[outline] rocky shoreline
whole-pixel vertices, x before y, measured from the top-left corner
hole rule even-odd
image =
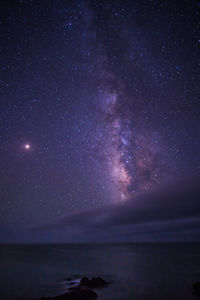
[[[195,282],[193,285],[193,294],[200,297],[200,282]]]
[[[41,300],[91,300],[95,300],[98,296],[98,295],[95,290],[101,289],[106,287],[111,283],[106,281],[100,277],[91,277],[90,279],[87,277],[83,277],[79,280],[81,281],[74,280],[71,278],[67,278],[66,281],[67,281],[69,286],[71,286],[67,289],[70,290],[66,293],[58,296],[52,297],[45,297],[38,299]],[[197,296],[200,297],[200,282],[195,282],[193,285],[193,289],[192,294]]]
[[[97,289],[101,289],[106,287],[111,283],[106,281],[100,277],[93,277],[90,279],[87,277],[83,277],[78,284],[73,281],[74,280],[70,278],[66,279],[71,287],[68,288],[69,292],[65,293],[65,294],[53,297],[45,297],[39,299],[41,300],[91,300],[95,300],[98,296],[95,290]]]

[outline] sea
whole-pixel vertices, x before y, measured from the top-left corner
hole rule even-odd
[[[96,291],[99,300],[191,300],[195,300],[199,298],[192,293],[192,287],[193,283],[200,280],[200,244],[190,243],[171,243],[167,244],[145,243],[138,244],[126,243],[121,244],[34,244],[0,245],[0,300],[17,299],[38,299],[42,297],[51,297],[63,294],[68,291],[69,283],[68,278],[77,281],[84,276],[99,276],[112,283],[107,287]]]

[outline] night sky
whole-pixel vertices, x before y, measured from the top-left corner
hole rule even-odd
[[[8,1],[0,1],[0,28],[1,32],[0,75],[0,241],[91,241],[94,234],[100,240],[115,240],[117,231],[119,240],[129,240],[134,236],[150,239],[155,237],[155,215],[157,225],[158,220],[176,228],[176,233],[183,229],[188,231],[195,226],[199,228],[200,201],[194,198],[194,186],[200,170],[200,86],[199,81],[200,51],[200,2],[191,0],[173,1],[142,0],[126,1],[102,1],[34,0]],[[154,224],[149,233],[146,228],[141,232],[141,223]],[[156,227],[159,234],[156,238],[160,239],[164,223]],[[91,234],[91,227],[101,228],[98,235],[96,231]],[[182,194],[177,196],[177,191],[183,191],[183,185],[189,187]],[[109,236],[102,235],[107,229],[113,227]],[[80,228],[88,228],[84,233]],[[120,231],[115,227],[121,224]],[[173,239],[178,240],[177,233]],[[171,239],[168,231],[167,238]]]

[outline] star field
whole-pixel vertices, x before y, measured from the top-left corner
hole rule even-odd
[[[22,227],[39,224],[43,221],[52,222],[71,212],[112,203],[124,203],[142,193],[147,193],[166,185],[199,169],[200,165],[200,120],[199,55],[200,39],[199,2],[186,0],[179,3],[174,1],[39,1],[1,1],[0,26],[2,35],[0,81],[1,108],[0,113],[0,130],[1,222],[2,228]]]

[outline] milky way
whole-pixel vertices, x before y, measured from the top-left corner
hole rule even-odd
[[[99,119],[97,119],[97,124],[98,130],[97,139],[99,143],[99,150],[103,163],[105,176],[109,192],[107,201],[123,203],[139,193],[152,190],[156,186],[166,182],[172,176],[169,171],[171,167],[167,151],[163,145],[159,132],[148,125],[148,118],[142,114],[140,106],[149,108],[149,96],[144,86],[140,96],[137,91],[140,87],[138,69],[137,65],[126,59],[130,54],[132,47],[127,31],[130,25],[128,19],[126,22],[126,30],[113,27],[113,16],[107,14],[105,24],[107,24],[107,36],[111,41],[112,52],[118,52],[118,48],[121,42],[125,44],[127,48],[122,47],[120,55],[122,66],[128,70],[131,64],[130,74],[126,71],[129,77],[133,76],[133,82],[127,76],[121,76],[120,68],[113,68],[113,64],[110,61],[110,53],[109,48],[105,47],[105,39],[99,30],[100,27],[96,21],[99,18],[95,14],[95,10],[88,6],[84,11],[84,22],[85,34],[82,42],[83,48],[83,60],[88,63],[91,76],[90,80],[94,86],[93,92],[94,96],[92,105],[96,106],[95,110],[99,112]],[[135,73],[138,82],[134,79]],[[85,53],[89,54],[89,58]],[[105,182],[104,178],[101,182]]]
[[[110,175],[111,183],[112,197],[114,201],[118,201],[122,203],[140,192],[148,191],[152,189],[163,181],[170,177],[168,171],[166,157],[164,160],[164,150],[159,140],[159,136],[158,136],[147,129],[147,133],[142,127],[142,133],[130,129],[130,120],[117,112],[119,96],[115,93],[111,94],[105,93],[100,96],[103,104],[104,123],[106,127],[105,134],[105,138],[102,151],[105,157],[106,166]]]
[[[134,107],[134,98],[126,95],[126,91],[123,87],[125,83],[117,87],[118,78],[118,74],[111,73],[104,65],[106,61],[104,53],[100,66],[102,77],[98,75],[96,79],[100,81],[97,99],[100,104],[100,114],[103,120],[103,125],[100,130],[101,132],[101,152],[104,158],[105,165],[105,169],[109,174],[110,188],[110,200],[116,202],[123,203],[140,193],[154,189],[158,185],[165,183],[173,178],[169,159],[166,154],[166,149],[163,147],[159,133],[147,127],[146,120],[139,117],[133,117],[138,114]],[[131,105],[129,109],[128,104],[129,101]]]
[[[114,193],[113,195],[115,199],[120,201],[124,201],[128,199],[130,195],[129,196],[128,188],[131,183],[131,175],[126,165],[127,160],[125,160],[126,152],[126,146],[129,141],[124,139],[122,132],[122,124],[123,120],[116,114],[117,103],[118,99],[117,94],[113,93],[114,94],[104,94],[104,109],[105,117],[107,124],[107,130],[108,130],[104,147],[105,147],[104,153],[106,162],[108,167],[111,179],[111,183],[113,184]]]

